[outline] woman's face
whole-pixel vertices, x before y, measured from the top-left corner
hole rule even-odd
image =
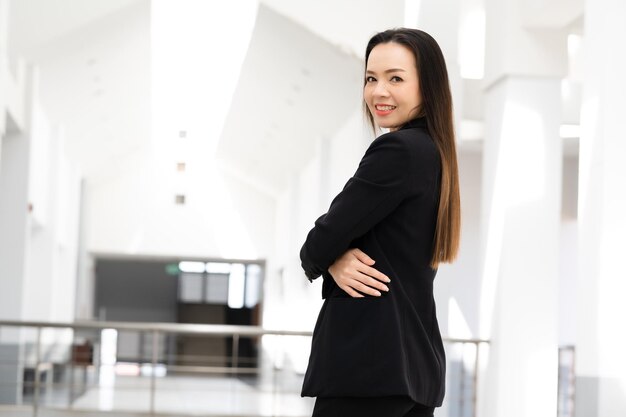
[[[378,126],[393,130],[417,116],[422,100],[415,59],[411,51],[404,46],[394,42],[380,43],[372,49],[368,58],[366,72],[366,81],[364,89],[364,99],[375,121]]]

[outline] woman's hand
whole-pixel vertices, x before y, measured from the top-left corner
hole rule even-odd
[[[377,289],[384,291],[388,291],[388,287],[382,282],[390,282],[390,279],[384,274],[371,266],[376,262],[358,248],[354,248],[348,250],[342,255],[330,266],[328,270],[338,286],[351,296],[357,298],[365,297],[354,290],[375,296],[380,296],[381,294]]]

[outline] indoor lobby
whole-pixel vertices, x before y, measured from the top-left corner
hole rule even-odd
[[[326,305],[321,279],[307,280],[299,253],[313,225],[351,180],[365,152],[378,135],[368,126],[363,104],[365,53],[368,40],[379,31],[400,27],[421,29],[436,39],[445,57],[452,97],[462,219],[460,248],[455,262],[441,264],[434,280],[434,300],[446,358],[445,397],[436,417],[626,417],[626,301],[626,268],[621,261],[626,247],[626,134],[620,124],[626,120],[626,0],[0,0],[0,417],[127,417],[136,416],[311,417],[316,398],[301,395],[318,315]]]

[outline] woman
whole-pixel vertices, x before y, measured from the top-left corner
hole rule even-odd
[[[364,109],[374,130],[376,126],[390,129],[371,143],[353,176],[331,203],[328,212],[317,219],[300,252],[303,270],[311,282],[319,276],[323,276],[322,295],[324,301],[313,334],[312,347],[301,395],[317,397],[313,417],[340,416],[433,416],[434,408],[442,405],[445,383],[445,355],[437,321],[432,284],[440,262],[453,262],[458,252],[460,233],[460,202],[451,95],[444,57],[436,41],[424,31],[401,28],[375,34],[367,45],[365,57]]]

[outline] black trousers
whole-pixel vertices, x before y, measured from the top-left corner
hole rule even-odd
[[[428,407],[417,403],[406,396],[386,396],[384,397],[327,397],[325,398],[317,397],[314,407],[312,417],[422,417],[434,417],[434,407]]]

